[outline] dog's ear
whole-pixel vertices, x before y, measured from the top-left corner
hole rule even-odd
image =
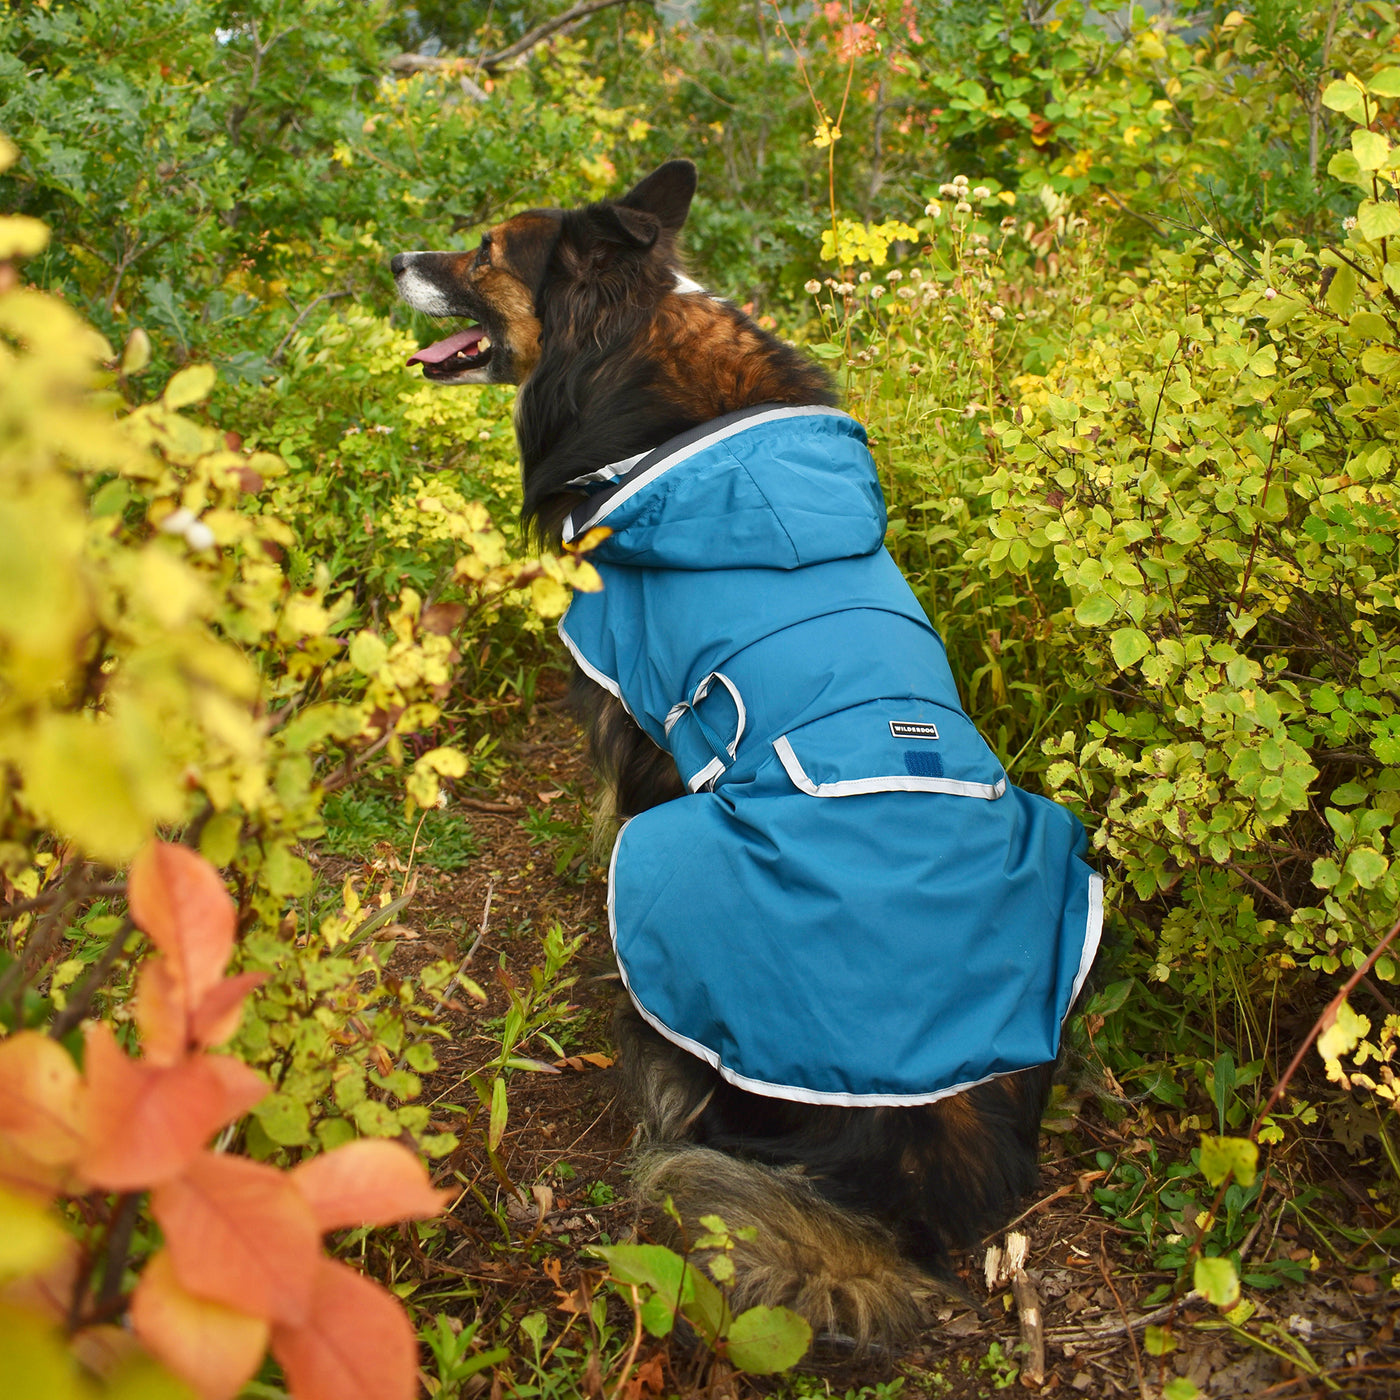
[[[697,169],[690,160],[679,159],[667,162],[642,180],[619,202],[620,207],[647,212],[655,217],[662,228],[674,234],[684,225],[697,185]]]
[[[589,210],[591,227],[603,239],[638,250],[648,250],[656,243],[662,228],[661,222],[654,214],[621,204],[601,204]]]

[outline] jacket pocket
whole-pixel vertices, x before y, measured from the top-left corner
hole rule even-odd
[[[992,800],[1000,798],[1007,788],[1006,774],[965,713],[930,701],[915,699],[883,699],[866,702],[803,724],[772,741],[775,753],[793,786],[810,796],[834,798],[895,791],[926,792]]]

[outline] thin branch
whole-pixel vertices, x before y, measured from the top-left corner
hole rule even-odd
[[[628,3],[628,0],[581,0],[559,15],[535,27],[513,43],[478,60],[477,66],[486,71],[492,71],[506,62],[527,52],[567,25],[619,4]]]
[[[404,53],[393,58],[388,65],[392,72],[411,73],[423,71],[450,74],[465,68],[492,73],[534,48],[561,30],[606,9],[631,2],[629,0],[581,0],[558,15],[538,25],[502,49],[471,59]],[[468,94],[480,102],[486,100],[487,94],[464,76],[463,83]],[[640,0],[649,4],[653,0]]]
[[[48,1032],[51,1038],[60,1039],[71,1031],[84,1019],[97,992],[105,982],[123,951],[134,928],[132,920],[128,917],[114,935],[106,948],[71,995],[63,1009],[54,1017]]]
[[[290,341],[302,324],[315,308],[322,303],[350,296],[354,293],[348,286],[343,290],[322,294],[313,299],[296,317],[292,325],[269,357],[268,364],[273,365],[279,363]]]

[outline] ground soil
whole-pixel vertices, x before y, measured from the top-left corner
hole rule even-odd
[[[504,771],[494,788],[456,793],[452,802],[477,835],[482,855],[457,873],[420,871],[417,897],[404,918],[414,934],[394,955],[407,968],[433,957],[461,958],[481,934],[467,971],[489,994],[486,1007],[463,1006],[428,1091],[443,1123],[461,1133],[463,1146],[441,1173],[473,1186],[454,1209],[455,1243],[422,1263],[425,1276],[441,1271],[466,1285],[461,1316],[504,1338],[512,1319],[541,1309],[551,1316],[551,1337],[601,1273],[585,1246],[627,1238],[631,1225],[626,1166],[632,1128],[617,1102],[608,1025],[617,987],[608,947],[604,867],[580,843],[589,823],[592,785],[558,677],[547,677],[530,717],[503,738]],[[1157,1397],[1175,1377],[1188,1377],[1207,1395],[1297,1400],[1305,1396],[1400,1397],[1400,1347],[1395,1340],[1397,1298],[1353,1260],[1335,1257],[1336,1243],[1311,1238],[1269,1211],[1254,1255],[1284,1251],[1319,1262],[1303,1286],[1252,1292],[1251,1339],[1222,1325],[1215,1310],[1198,1301],[1149,1308],[1144,1301],[1171,1277],[1153,1272],[1132,1236],[1105,1216],[1092,1197],[1096,1151],[1145,1151],[1089,1105],[1065,1130],[1047,1136],[1041,1192],[1015,1227],[1029,1238],[1027,1274],[1039,1303],[1045,1347],[1044,1391],[1069,1395]],[[822,1356],[804,1364],[814,1387],[803,1394],[838,1394],[903,1378],[903,1397],[972,1397],[1022,1389],[1028,1377],[1014,1374],[1024,1316],[1006,1282],[987,1287],[983,1251],[963,1261],[968,1298],[930,1309],[929,1327],[916,1347],[898,1356]],[[489,1022],[505,1013],[504,976],[526,983],[540,960],[540,936],[553,923],[587,936],[571,970],[581,977],[568,994],[577,1011],[554,1031],[567,1055],[561,1058],[538,1039],[521,1049],[554,1071],[513,1074],[509,1089],[510,1118],[499,1156],[512,1192],[485,1158],[481,1117],[466,1125],[446,1108],[477,1102],[466,1076],[489,1062],[499,1046]],[[610,1395],[771,1393],[772,1383],[720,1376],[678,1344],[660,1348],[647,1338],[637,1352],[643,1379],[581,1377],[580,1384]],[[1176,1348],[1161,1358],[1148,1352],[1148,1326],[1167,1328]],[[515,1393],[503,1372],[491,1387],[497,1395]],[[629,1320],[619,1301],[613,1305],[624,1337]],[[1190,1144],[1157,1142],[1184,1154]]]

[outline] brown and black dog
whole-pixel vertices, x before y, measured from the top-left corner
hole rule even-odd
[[[949,1254],[1006,1223],[1035,1181],[1038,1129],[1052,1070],[1045,1064],[988,1081],[949,1098],[913,1107],[842,1107],[764,1096],[734,1086],[703,1061],[662,1038],[627,1006],[619,1013],[620,1065],[650,1149],[638,1167],[639,1192],[651,1204],[670,1196],[691,1239],[701,1234],[700,1216],[718,1214],[730,1229],[757,1226],[756,1239],[738,1245],[735,1307],[782,1304],[805,1314],[818,1331],[867,1341],[895,1342],[918,1330],[932,1279],[952,1279]],[[696,188],[695,166],[680,159],[663,165],[620,199],[570,210],[530,210],[486,231],[474,252],[408,252],[391,262],[399,291],[412,307],[438,317],[461,318],[467,327],[414,356],[428,379],[444,384],[519,384],[514,421],[523,465],[524,519],[538,540],[558,545],[563,520],[582,497],[567,484],[719,417],[755,405],[833,405],[838,395],[826,373],[729,303],[703,294],[684,277],[676,243]],[[579,673],[594,758],[622,818],[685,794],[672,757],[638,728],[617,699]],[[655,1237],[682,1237],[667,1216],[652,1209],[644,1227]]]

